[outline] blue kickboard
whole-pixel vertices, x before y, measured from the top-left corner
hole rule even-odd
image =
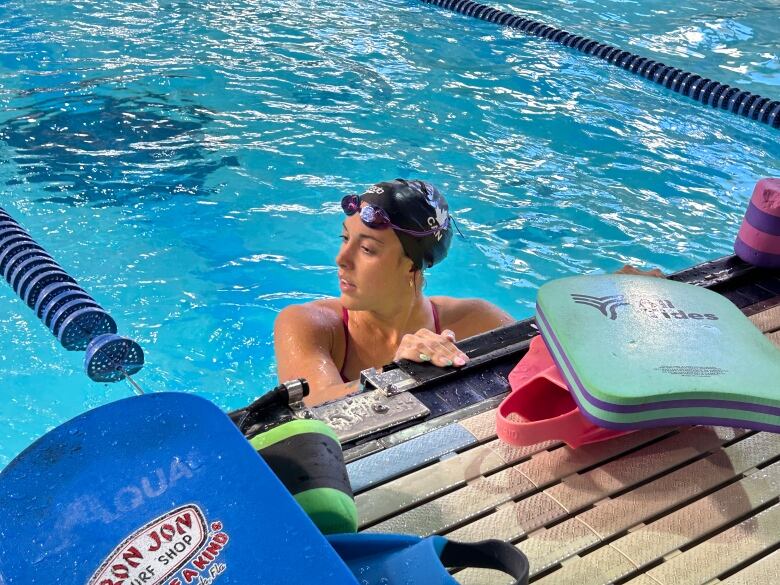
[[[52,430],[25,450],[0,473],[0,585],[72,584],[77,585],[226,585],[311,583],[356,585],[355,578],[296,502],[224,413],[204,399],[184,393],[162,393],[125,399],[94,409]]]

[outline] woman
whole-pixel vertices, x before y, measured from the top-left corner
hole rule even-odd
[[[469,358],[454,345],[455,341],[511,323],[514,319],[502,310],[483,300],[423,296],[423,271],[445,258],[452,238],[453,225],[444,196],[430,182],[397,180],[376,184],[361,195],[348,195],[341,201],[346,217],[342,227],[342,243],[336,259],[341,296],[336,299],[321,300],[285,308],[276,319],[274,335],[279,380],[303,377],[309,382],[311,392],[306,402],[312,406],[357,391],[360,371],[370,367],[378,367],[402,359],[432,363],[440,367],[462,367]]]

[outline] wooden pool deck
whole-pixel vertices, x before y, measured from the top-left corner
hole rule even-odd
[[[494,411],[503,396],[499,394],[416,425],[359,445],[346,446],[345,455],[356,496],[361,531],[444,535],[465,542],[497,537],[516,545],[529,557],[532,583],[551,585],[591,585],[613,583],[637,585],[775,585],[780,584],[780,434],[731,428],[699,426],[649,429],[575,449],[554,441],[517,449],[496,439]],[[731,298],[766,336],[780,347],[780,292],[764,285],[759,296],[744,292],[757,284],[747,279]],[[510,583],[512,579],[496,571],[468,569],[456,573],[456,580],[465,585]]]

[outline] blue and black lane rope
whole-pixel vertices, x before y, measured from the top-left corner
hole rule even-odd
[[[519,30],[526,34],[546,39],[601,59],[711,107],[728,111],[763,123],[775,128],[780,128],[780,102],[709,79],[624,50],[529,19],[503,11],[469,0],[422,0],[423,2],[503,26]]]
[[[117,326],[114,320],[53,258],[13,217],[0,206],[0,273],[23,301],[50,330],[67,351],[86,350],[85,369],[91,379],[100,382],[112,382],[126,378],[138,394],[144,391],[129,377],[140,370],[144,362],[144,356],[141,347],[133,340],[116,335]]]

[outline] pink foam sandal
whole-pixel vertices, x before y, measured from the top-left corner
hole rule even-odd
[[[562,440],[572,448],[626,434],[633,431],[619,431],[596,426],[582,415],[541,336],[536,336],[531,342],[528,352],[510,373],[508,378],[512,391],[503,401],[497,410],[496,421],[497,434],[504,442],[517,446],[531,445],[550,440]]]

